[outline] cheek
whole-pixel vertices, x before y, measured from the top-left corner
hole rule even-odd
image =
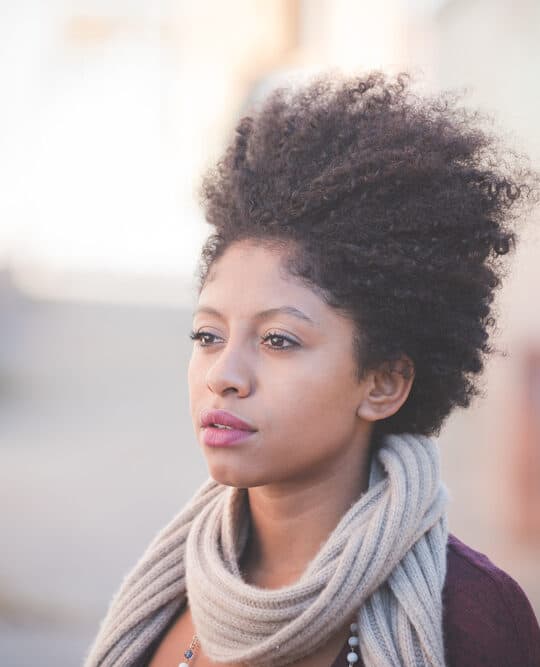
[[[312,451],[338,446],[343,437],[350,428],[350,411],[343,397],[344,388],[335,376],[332,380],[328,376],[317,378],[303,384],[301,388],[296,387],[293,393],[282,392],[278,402],[273,403],[272,408],[273,422],[270,426],[275,439],[287,447],[299,447],[303,450],[307,448]]]
[[[195,364],[193,356],[193,354],[190,358],[188,366],[187,373],[188,386],[190,391],[194,384],[194,380],[196,379]]]
[[[187,375],[189,386],[195,388],[203,384],[206,372],[204,358],[198,351],[194,348],[191,354],[188,365]]]
[[[204,370],[199,362],[193,354],[189,362],[187,375],[189,399],[192,412],[197,407],[196,402],[201,395],[204,387]]]

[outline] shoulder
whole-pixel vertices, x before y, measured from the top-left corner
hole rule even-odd
[[[450,533],[447,546],[447,572],[443,594],[443,624],[446,654],[449,667],[480,667],[484,665],[492,667],[508,667],[514,665],[522,667],[540,667],[540,629],[530,602],[518,583],[496,565],[485,555],[471,548]]]

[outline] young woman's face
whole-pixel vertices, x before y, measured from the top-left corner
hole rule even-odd
[[[193,332],[204,337],[194,340],[188,373],[191,417],[211,475],[217,482],[243,488],[267,484],[299,481],[331,473],[332,467],[343,462],[352,448],[367,440],[372,424],[357,417],[356,410],[365,389],[356,378],[353,356],[353,323],[328,306],[316,293],[284,273],[277,253],[248,241],[234,243],[213,266],[199,299],[193,321]],[[257,430],[243,440],[231,446],[217,447],[205,444],[205,430],[201,426],[201,412],[206,409],[224,409],[247,422]],[[296,308],[303,316],[277,310],[285,307]],[[268,315],[260,315],[261,311],[271,311]]]

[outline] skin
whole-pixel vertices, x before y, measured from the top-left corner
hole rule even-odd
[[[395,413],[407,398],[413,379],[383,368],[370,373],[360,383],[355,376],[352,353],[354,323],[324,302],[320,296],[283,270],[281,253],[246,240],[232,245],[214,265],[199,298],[197,309],[208,307],[218,310],[222,316],[199,311],[193,319],[193,331],[211,334],[200,341],[195,340],[188,370],[191,417],[211,476],[220,483],[248,489],[252,526],[249,555],[243,564],[256,584],[275,588],[297,579],[348,508],[367,489],[369,444],[374,422]],[[199,421],[202,408],[224,408],[252,424],[259,431],[243,443],[226,449],[205,446]],[[258,321],[255,316],[258,311],[291,304],[313,319],[314,325],[289,314],[280,314]],[[295,344],[280,338],[260,340],[269,333],[289,337]]]
[[[353,502],[368,488],[370,439],[375,421],[394,414],[407,399],[414,378],[382,368],[370,372],[359,382],[354,373],[353,322],[325,303],[318,294],[284,271],[281,252],[246,240],[232,244],[214,264],[201,292],[197,307],[217,309],[221,315],[200,311],[193,318],[193,331],[212,334],[194,342],[188,373],[191,418],[211,476],[220,483],[248,489],[251,524],[250,538],[240,564],[245,581],[264,588],[278,588],[296,581]],[[258,431],[240,445],[215,449],[204,444],[199,412],[205,408],[224,408],[253,425]],[[173,647],[188,645],[194,630],[188,608],[172,631],[170,663],[165,657],[165,643],[152,666],[174,664],[179,649]],[[354,619],[344,619],[343,627],[321,650],[294,665],[309,667],[331,664],[349,635],[348,624]],[[313,320],[314,325],[287,313],[259,319],[255,316],[259,311],[291,304]],[[196,663],[202,667],[214,665],[201,651]],[[290,339],[273,338],[261,341],[269,332]],[[403,364],[413,362],[404,357]]]

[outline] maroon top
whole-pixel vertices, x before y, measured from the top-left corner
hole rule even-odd
[[[443,627],[446,663],[448,667],[540,667],[540,628],[529,601],[520,586],[507,574],[492,563],[486,555],[471,549],[450,533],[447,548],[447,574],[443,591]],[[345,645],[331,667],[347,667],[348,645]],[[365,667],[361,657],[355,667]]]
[[[446,667],[540,667],[540,629],[532,608],[523,590],[511,577],[492,563],[486,555],[471,549],[450,533],[447,545],[447,572],[443,592],[443,627]],[[148,649],[137,664],[146,667],[168,627]],[[347,643],[330,667],[347,667]],[[366,667],[360,657],[355,667]]]

